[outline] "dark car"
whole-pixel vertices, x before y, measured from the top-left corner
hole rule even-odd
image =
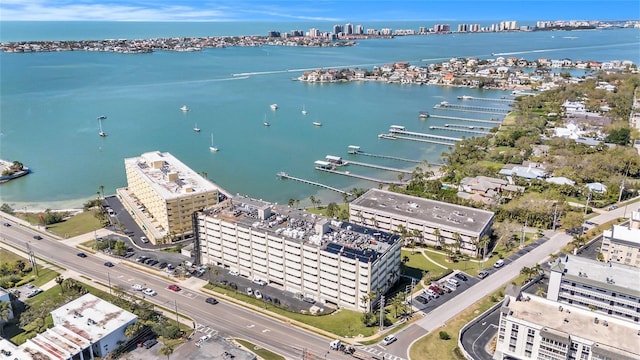
[[[42,240],[43,238],[39,235],[34,235],[33,238],[37,240]]]
[[[417,301],[422,304],[427,304],[429,301],[429,299],[423,296],[418,296],[414,299]]]
[[[461,280],[466,281],[468,280],[467,276],[465,274],[461,273],[457,273],[456,275],[455,273],[455,277]]]
[[[2,224],[6,227],[12,226],[11,225],[11,224],[7,222],[6,222]]]
[[[216,298],[209,297],[205,299],[205,302],[211,304],[218,304],[218,300],[214,299]]]
[[[160,262],[158,260],[154,260],[149,263],[150,266],[154,266]]]
[[[302,300],[305,302],[312,304],[315,304],[316,301],[312,298],[308,297],[304,297]]]
[[[263,297],[264,301],[268,302],[272,302],[273,299],[268,295],[264,294],[266,295],[263,295]]]
[[[234,282],[230,282],[229,285],[229,287],[235,290],[239,289],[238,288],[237,284]]]
[[[281,303],[279,299],[274,297],[272,300],[273,304],[280,305],[278,304],[282,304]]]
[[[108,267],[112,267],[115,266],[113,263],[108,261],[109,262],[105,262],[104,265]]]
[[[163,268],[167,267],[167,263],[166,262],[162,262],[159,264],[159,268],[161,269],[165,269]]]
[[[226,280],[221,280],[219,283],[223,286],[228,286],[229,282]]]
[[[153,339],[149,339],[144,342],[143,345],[146,349],[150,349],[152,347],[157,344],[157,340]]]
[[[82,252],[78,252],[80,253],[77,253],[77,256],[82,258],[86,258],[88,256],[84,253]]]
[[[148,265],[149,265],[155,260],[151,258],[147,259],[143,262]]]

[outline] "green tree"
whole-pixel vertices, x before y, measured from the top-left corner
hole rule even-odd
[[[398,316],[398,311],[399,309],[404,310],[404,295],[402,292],[398,292],[393,298],[391,304],[394,309],[396,319]]]
[[[11,215],[14,214],[14,210],[9,204],[5,203],[3,203],[0,207],[0,211]]]
[[[160,354],[163,355],[167,356],[167,359],[170,359],[170,355],[173,354],[174,350],[173,346],[165,344],[159,351]]]
[[[141,322],[137,322],[130,325],[125,328],[125,336],[130,339],[134,337],[140,330],[144,328],[144,324]]]
[[[63,293],[64,293],[65,288],[64,290],[63,284],[65,280],[62,276],[58,276],[55,278],[55,282],[60,286],[62,294]]]
[[[4,327],[6,323],[9,319],[9,317],[12,313],[12,308],[11,301],[0,301],[0,336],[4,336]]]
[[[614,129],[610,130],[606,138],[606,142],[624,146],[629,144],[631,137],[631,130],[627,127],[621,127],[623,128]]]

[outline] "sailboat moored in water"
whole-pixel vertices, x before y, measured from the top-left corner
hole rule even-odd
[[[211,144],[209,148],[211,152],[217,152],[219,150],[218,147],[214,146],[213,135],[212,133],[211,135]]]

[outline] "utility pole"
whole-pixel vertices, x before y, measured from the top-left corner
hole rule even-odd
[[[520,249],[522,249],[524,247],[525,235],[526,228],[528,223],[528,219],[525,219],[525,223],[522,229],[522,233],[520,245]]]
[[[555,233],[557,221],[557,214],[558,216],[557,209],[557,201],[554,206],[554,210],[553,223],[552,228]]]
[[[384,328],[384,313],[385,299],[384,295],[381,295],[380,300],[380,330],[381,332]]]
[[[38,271],[35,255],[34,255],[33,251],[30,246],[30,243],[27,242],[26,245],[28,252],[28,259],[35,273],[36,277],[39,276]]]

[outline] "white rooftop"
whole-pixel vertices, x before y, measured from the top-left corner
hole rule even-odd
[[[637,324],[599,313],[595,314],[589,310],[535,296],[527,294],[522,300],[517,301],[511,296],[508,306],[511,317],[544,326],[545,332],[555,334],[561,337],[576,337],[592,342],[597,347],[620,356],[628,356],[632,354],[640,357],[640,336],[638,332]]]
[[[564,269],[564,275],[581,278],[581,282],[604,288],[621,291],[630,294],[640,294],[640,269],[631,266],[615,263],[607,263],[571,255],[567,255],[559,258],[560,264]]]
[[[618,225],[613,225],[612,230],[606,230],[602,233],[605,238],[609,238],[613,241],[621,241],[631,243],[628,245],[634,245],[640,247],[640,229],[629,228],[628,226]]]
[[[167,200],[197,193],[216,191],[219,189],[168,152],[162,153],[158,151],[144,153],[140,157],[125,158],[125,165],[139,172],[143,177],[162,198]]]

